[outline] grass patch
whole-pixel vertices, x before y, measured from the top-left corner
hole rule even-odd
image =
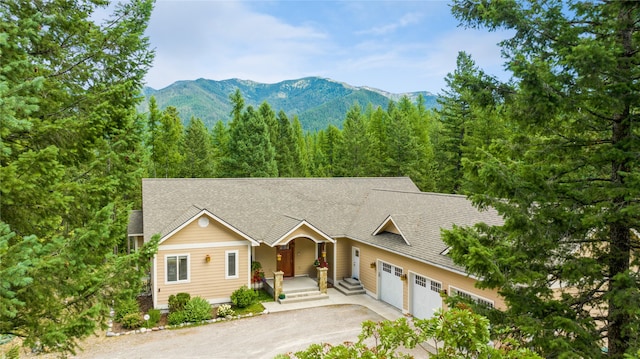
[[[254,303],[244,308],[238,308],[234,306],[233,309],[237,315],[245,315],[249,313],[257,314],[262,313],[265,309],[261,302],[273,302],[274,300],[272,296],[264,290],[258,290],[257,293],[258,295]]]
[[[238,308],[234,306],[233,309],[236,313],[236,315],[243,315],[251,313],[255,314],[259,314],[264,312],[264,306],[261,304],[264,302],[273,302],[273,297],[263,289],[256,291],[258,295],[254,303],[244,308]]]
[[[274,300],[273,296],[272,296],[264,290],[259,290],[258,292],[258,296],[256,300],[259,302],[273,302]]]
[[[239,315],[245,315],[249,313],[258,314],[263,312],[265,308],[264,307],[260,302],[256,302],[244,308],[233,308],[236,314]]]

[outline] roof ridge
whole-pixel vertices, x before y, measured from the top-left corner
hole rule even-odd
[[[439,193],[433,192],[428,192],[418,191],[420,192],[413,191],[399,190],[393,189],[377,188],[373,188],[372,191],[389,192],[402,193],[420,195],[436,196],[441,197],[447,197],[462,198],[466,199],[467,197],[466,195],[456,194]]]

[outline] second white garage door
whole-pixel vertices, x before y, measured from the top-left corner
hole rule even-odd
[[[394,266],[388,263],[381,262],[378,273],[380,286],[379,291],[381,300],[394,306],[402,310],[403,300],[403,281],[401,280],[402,272],[402,268]]]
[[[436,310],[442,308],[442,300],[440,293],[442,286],[441,282],[434,281],[426,277],[416,274],[412,274],[410,290],[411,296],[410,312],[415,318],[426,319],[431,318]]]

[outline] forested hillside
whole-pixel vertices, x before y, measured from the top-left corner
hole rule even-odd
[[[148,174],[153,177],[320,177],[343,176],[410,176],[422,190],[451,190],[438,187],[439,166],[435,158],[435,150],[438,140],[440,126],[433,110],[427,109],[421,96],[415,105],[406,95],[397,102],[391,102],[387,109],[369,104],[365,108],[355,103],[341,116],[340,127],[332,125],[315,132],[304,131],[297,116],[290,116],[283,111],[275,112],[269,103],[264,102],[258,107],[247,105],[243,94],[237,89],[229,98],[233,106],[231,123],[218,121],[210,132],[200,119],[193,117],[184,128],[178,112],[173,106],[161,111],[152,96],[148,116],[149,140],[151,153]]]
[[[291,116],[297,116],[304,131],[316,131],[331,125],[341,126],[343,114],[356,102],[363,106],[371,104],[385,108],[391,100],[397,101],[404,95],[415,102],[419,94],[423,96],[427,109],[436,106],[436,96],[425,91],[405,94],[394,94],[366,87],[356,87],[331,80],[317,77],[310,77],[301,79],[284,81],[274,84],[268,84],[236,79],[220,81],[201,79],[193,81],[180,81],[160,90],[145,88],[145,102],[138,108],[142,112],[148,111],[148,101],[150,96],[155,96],[159,109],[164,109],[169,106],[176,107],[185,126],[192,117],[200,118],[209,129],[219,120],[228,123],[231,119],[230,113],[233,106],[228,97],[239,89],[247,104],[256,107],[266,101],[276,111],[284,111]]]

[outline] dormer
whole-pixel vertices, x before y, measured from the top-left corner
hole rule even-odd
[[[385,232],[400,235],[404,241],[407,245],[411,245],[408,240],[402,232],[396,221],[389,214],[385,219],[374,231],[372,235],[377,235]]]

